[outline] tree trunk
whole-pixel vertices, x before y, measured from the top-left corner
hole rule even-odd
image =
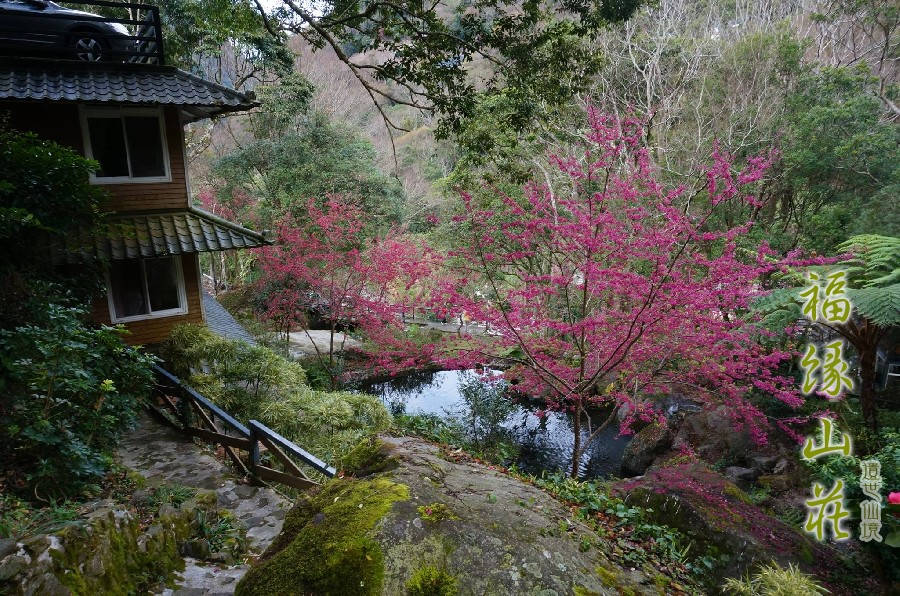
[[[863,349],[859,350],[860,362],[860,370],[861,384],[859,394],[860,403],[863,417],[865,424],[873,431],[877,431],[878,426],[877,415],[877,407],[875,401],[876,350],[876,346],[867,346]]]
[[[574,416],[574,442],[571,468],[570,473],[570,478],[577,479],[579,476],[579,465],[582,452],[581,421],[582,407],[580,403],[577,403],[575,407]]]
[[[877,413],[877,405],[875,399],[876,356],[879,343],[884,334],[884,330],[863,317],[860,324],[853,321],[839,327],[838,330],[855,348],[859,357],[859,372],[860,378],[859,397],[862,414],[865,425],[873,431],[877,431],[878,426]]]

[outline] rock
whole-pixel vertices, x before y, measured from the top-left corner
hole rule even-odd
[[[12,554],[0,560],[0,582],[6,581],[18,575],[30,562],[30,558],[24,555]]]
[[[158,517],[163,520],[174,518],[178,516],[178,510],[170,504],[166,503],[160,506],[158,513]]]
[[[219,551],[211,554],[208,558],[209,561],[215,563],[219,564],[226,565],[231,562],[232,558],[228,553],[223,552]]]
[[[726,407],[722,406],[714,410],[694,412],[685,414],[678,428],[672,443],[672,448],[677,450],[683,447],[692,447],[701,458],[708,463],[713,464],[723,459],[733,459],[741,458],[749,451],[752,443],[748,433],[736,431],[730,418]]]
[[[757,477],[758,474],[755,469],[736,466],[728,466],[724,472],[724,476],[735,483],[742,481],[751,481]]]
[[[183,542],[193,554],[209,556],[208,541],[195,539],[197,515],[203,507],[196,501],[189,501],[183,509],[165,505],[160,508],[161,516],[142,533],[142,520],[127,510],[110,502],[100,502],[85,508],[88,512],[83,521],[66,526],[52,534],[31,536],[15,546],[16,550],[0,560],[0,582],[7,582],[0,587],[0,593],[47,595],[68,594],[114,594],[135,593],[150,578],[171,581],[175,571],[185,568],[178,545]]]
[[[657,457],[665,452],[672,446],[673,434],[669,428],[660,426],[657,422],[649,425],[636,434],[625,448],[621,465],[622,476],[628,477],[641,475],[646,471]]]
[[[780,458],[775,464],[772,470],[772,474],[778,475],[783,473],[786,471],[790,464],[789,460],[786,458]]]
[[[55,574],[48,572],[38,578],[34,585],[30,589],[26,591],[26,594],[32,593],[36,595],[45,596],[68,596],[73,593],[69,588],[65,587]]]
[[[773,492],[778,493],[786,492],[791,486],[793,482],[786,474],[771,474],[761,476],[756,480],[760,485],[764,487],[770,488]]]
[[[765,456],[759,455],[751,458],[751,466],[756,470],[758,474],[764,474],[771,471],[778,460],[778,456]]]
[[[838,551],[801,533],[800,528],[790,526],[753,504],[742,490],[701,462],[697,461],[653,468],[642,478],[625,480],[615,484],[612,491],[633,504],[651,508],[654,521],[677,528],[692,538],[699,549],[714,545],[719,553],[730,554],[730,559],[715,571],[717,579],[745,575],[758,563],[774,560],[783,566],[793,564],[826,582],[834,594],[851,594],[868,592],[860,586],[854,587],[845,582],[859,581],[851,572]]]
[[[209,542],[204,539],[193,539],[183,542],[180,546],[180,551],[183,556],[191,557],[196,559],[207,560],[211,555]]]
[[[286,517],[283,531],[238,584],[236,596],[296,593],[339,594],[404,594],[408,593],[513,594],[657,594],[653,581],[640,569],[634,571],[613,553],[613,544],[573,517],[567,506],[536,487],[473,462],[444,460],[439,448],[421,439],[385,438],[377,450],[393,459],[388,469],[366,456],[364,470],[382,470],[366,476],[350,465],[358,475],[332,479],[316,493],[302,498]]]
[[[17,544],[16,540],[12,539],[0,539],[0,560],[17,550]]]

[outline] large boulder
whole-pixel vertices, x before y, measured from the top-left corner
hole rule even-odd
[[[668,451],[672,445],[673,435],[669,428],[654,421],[636,434],[624,450],[621,466],[621,472],[624,477],[638,476],[643,474],[651,465],[657,457]]]
[[[673,449],[692,448],[705,461],[712,464],[722,460],[736,461],[745,457],[751,451],[752,441],[747,432],[736,431],[733,422],[729,416],[727,407],[721,405],[719,408],[695,412],[685,415],[679,424],[672,445]]]
[[[314,493],[303,498],[287,516],[282,533],[238,585],[236,595],[297,594],[657,594],[653,577],[610,558],[613,549],[604,547],[598,534],[574,518],[569,508],[543,491],[506,474],[470,461],[448,461],[437,446],[415,438],[388,438],[355,450],[349,476],[333,479]]]
[[[752,571],[756,565],[774,560],[784,566],[793,563],[806,572],[818,576],[834,594],[882,593],[872,578],[874,573],[860,575],[861,561],[850,564],[837,550],[816,541],[756,506],[740,488],[701,462],[677,457],[654,467],[642,477],[620,481],[613,488],[613,493],[636,505],[650,508],[658,522],[677,528],[693,539],[701,549],[713,545],[723,557],[716,572],[721,577],[737,577]]]

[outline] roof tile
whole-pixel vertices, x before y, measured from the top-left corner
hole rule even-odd
[[[207,108],[209,115],[224,112],[249,109],[257,105],[251,97],[170,66],[140,64],[96,63],[56,60],[0,59],[0,100],[56,100],[161,105],[174,105]]]

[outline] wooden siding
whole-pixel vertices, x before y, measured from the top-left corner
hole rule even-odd
[[[189,202],[186,178],[182,127],[178,109],[174,107],[164,108],[165,132],[168,148],[171,176],[171,182],[154,183],[98,184],[107,190],[110,196],[108,207],[110,211],[124,212],[137,210],[180,209],[187,208]],[[71,147],[84,154],[83,140],[78,107],[74,104],[29,102],[13,103],[0,103],[0,115],[10,114],[10,127],[16,130],[33,132],[43,138]]]
[[[110,194],[110,210],[121,212],[162,209],[185,209],[189,205],[185,170],[182,128],[177,108],[165,108],[164,113],[165,134],[168,147],[171,175],[171,182],[152,183],[101,184]]]
[[[143,345],[154,344],[164,341],[168,336],[174,326],[181,323],[203,323],[203,318],[199,282],[199,273],[198,257],[195,253],[181,256],[182,268],[185,286],[188,313],[185,314],[124,323],[129,332],[123,339],[128,343],[134,345]],[[92,319],[100,323],[111,324],[108,300],[105,294],[95,299],[92,310]]]

